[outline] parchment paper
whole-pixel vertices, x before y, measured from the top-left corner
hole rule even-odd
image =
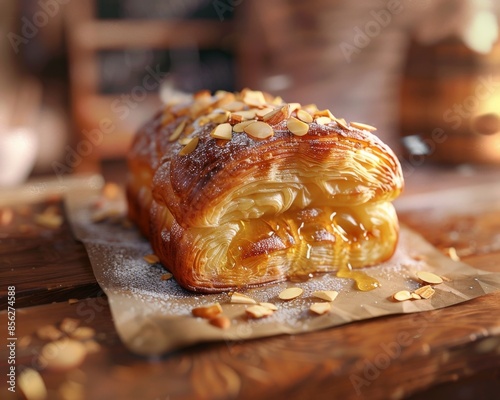
[[[500,289],[500,274],[490,273],[475,269],[461,262],[456,262],[445,256],[416,233],[403,226],[397,251],[391,260],[375,267],[366,268],[367,273],[381,282],[381,287],[369,292],[362,292],[354,288],[352,280],[338,278],[333,274],[323,274],[304,282],[286,282],[249,290],[243,292],[260,302],[272,302],[279,308],[273,315],[259,320],[248,319],[245,315],[245,305],[229,304],[229,294],[196,294],[183,290],[174,280],[162,281],[161,277],[166,271],[160,264],[152,265],[143,260],[143,256],[152,253],[150,245],[134,227],[126,228],[120,224],[108,222],[92,223],[90,206],[96,195],[95,191],[68,194],[66,203],[67,211],[76,237],[83,242],[87,250],[97,281],[107,295],[116,328],[124,344],[134,353],[152,356],[161,354],[201,342],[232,340],[242,340],[284,334],[297,334],[385,315],[426,311],[453,305]],[[391,300],[393,293],[402,290],[413,290],[423,285],[416,280],[415,273],[419,270],[427,270],[450,279],[435,287],[436,293],[431,299],[396,302]],[[218,301],[222,305],[223,311],[232,321],[231,328],[224,330],[210,325],[207,320],[196,318],[191,315],[192,308],[210,304]],[[331,313],[319,316],[309,313],[310,304],[319,300],[310,297],[315,290],[335,290],[340,293],[333,303]],[[292,286],[302,287],[304,292],[301,297],[287,302],[280,300],[277,295],[284,289]]]

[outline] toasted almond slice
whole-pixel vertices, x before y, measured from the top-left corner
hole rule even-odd
[[[168,272],[169,273],[165,273],[161,275],[161,280],[164,281],[170,280],[173,276],[173,274],[172,274]]]
[[[41,348],[40,359],[41,364],[46,366],[47,368],[57,370],[63,370],[75,368],[83,362],[87,353],[84,344],[77,340],[66,338],[65,338],[48,343]]]
[[[244,132],[250,136],[257,139],[263,139],[268,138],[274,135],[274,131],[272,127],[268,124],[260,121],[255,122],[248,125],[244,128]]]
[[[67,334],[69,334],[75,330],[76,329],[77,329],[80,324],[80,321],[76,319],[72,318],[64,318],[62,322],[60,324],[60,329]]]
[[[377,128],[367,124],[356,122],[350,122],[350,126],[362,130],[371,131],[369,132],[376,131],[377,129]]]
[[[198,118],[197,122],[199,126],[203,126],[212,121],[210,119],[208,116],[204,116],[199,118]]]
[[[282,105],[284,103],[284,99],[283,101],[282,97],[278,96],[277,97],[276,96],[272,102],[273,105]]]
[[[243,294],[237,292],[233,292],[231,295],[230,302],[234,304],[258,304],[255,300],[250,297]]]
[[[297,110],[300,110],[301,106],[301,104],[299,103],[289,103],[289,107],[290,113],[292,113]]]
[[[314,120],[317,124],[324,125],[328,124],[328,123],[332,122],[332,120],[331,118],[322,116],[323,117],[318,117]]]
[[[56,229],[60,227],[63,223],[63,218],[61,215],[47,214],[37,214],[34,218],[35,223],[39,225],[40,226],[51,229]]]
[[[256,117],[263,119],[264,116],[275,110],[275,108],[273,107],[267,107],[267,106],[263,108],[256,111]]]
[[[243,132],[245,127],[257,121],[250,120],[249,121],[245,121],[238,123],[237,124],[233,126],[233,131],[237,133],[239,133]]]
[[[251,106],[257,107],[258,106],[266,104],[266,101],[264,96],[262,92],[260,91],[254,91],[246,89],[244,89],[241,94],[242,94],[242,98],[243,102]]]
[[[348,130],[350,129],[345,120],[346,119],[340,118],[335,118],[335,120],[339,126],[343,128]]]
[[[422,297],[418,294],[414,292],[411,293],[412,299],[416,300],[420,300]]]
[[[158,256],[154,254],[149,254],[144,256],[143,255],[143,259],[149,264],[154,264],[159,262],[160,261]]]
[[[309,129],[309,125],[307,123],[303,122],[296,118],[292,117],[290,117],[287,121],[287,127],[294,135],[299,136],[303,136],[307,133]]]
[[[317,106],[316,105],[311,103],[312,104],[309,104],[302,106],[302,109],[306,111],[312,115],[314,115],[314,113],[319,111]]]
[[[415,293],[425,299],[429,299],[430,298],[434,295],[435,291],[430,285],[426,285],[415,290],[414,293]]]
[[[296,287],[292,287],[284,290],[279,294],[279,298],[283,300],[290,300],[294,299],[298,297],[303,294],[303,289]]]
[[[279,123],[289,118],[291,114],[290,110],[290,106],[287,104],[282,107],[275,110],[265,115],[264,114],[263,120],[268,123],[272,125],[274,125]]]
[[[192,309],[192,312],[193,316],[198,317],[205,319],[211,319],[217,316],[222,313],[222,308],[219,303],[216,303],[211,305],[199,307]]]
[[[204,100],[210,100],[211,98],[211,94],[209,90],[203,89],[193,94],[193,98],[197,101]]]
[[[393,294],[393,299],[400,302],[412,299],[412,295],[409,291],[405,290],[401,290],[403,291],[399,291]]]
[[[267,302],[262,302],[258,304],[269,309],[273,311],[277,311],[278,309],[278,308],[275,304]]]
[[[426,271],[418,271],[416,274],[419,279],[423,282],[425,283],[434,285],[443,283],[443,279],[439,276],[433,273]]]
[[[70,333],[70,335],[73,339],[82,340],[86,340],[94,338],[96,333],[94,329],[90,327],[79,327]]]
[[[44,400],[48,397],[48,393],[44,382],[39,372],[35,370],[30,368],[25,368],[20,374],[18,380],[19,387],[27,400]]]
[[[456,247],[452,247],[448,248],[448,254],[450,258],[454,261],[460,261],[460,257],[459,257],[455,248]]]
[[[82,342],[88,354],[93,354],[98,352],[101,350],[101,346],[98,342],[93,339],[89,340],[85,340],[87,341]]]
[[[183,137],[179,139],[178,142],[180,144],[183,146],[187,145],[192,139],[191,137]]]
[[[246,313],[249,317],[257,319],[272,315],[274,311],[266,307],[259,305],[252,305],[245,310]]]
[[[311,114],[306,111],[302,109],[297,111],[297,118],[306,123],[310,123],[313,122],[313,118]]]
[[[314,115],[315,119],[317,117],[326,117],[330,119],[330,120],[334,120],[335,118],[329,109],[325,109],[323,110],[319,110],[315,111],[313,115]]]
[[[36,334],[40,339],[53,341],[58,339],[62,337],[63,333],[53,325],[46,325],[37,329]]]
[[[220,139],[231,140],[232,138],[232,126],[228,123],[224,123],[215,127],[215,129],[211,131],[211,136],[215,138]]]
[[[212,122],[222,124],[222,123],[226,123],[229,119],[231,115],[232,114],[228,111],[223,110],[219,110],[216,112],[211,113],[208,117]]]
[[[331,309],[331,303],[327,302],[317,302],[319,303],[314,303],[309,307],[310,311],[316,314],[321,315],[328,313]]]
[[[237,101],[233,101],[233,102],[222,105],[221,107],[226,110],[232,113],[235,112],[243,110],[245,108],[245,104],[243,102]]]
[[[182,121],[175,129],[168,139],[170,143],[171,142],[176,141],[180,136],[184,130],[184,129],[186,125],[186,121]]]
[[[327,291],[321,290],[323,291],[315,291],[312,295],[312,296],[329,302],[333,302],[335,300],[339,293],[336,291]]]
[[[231,322],[229,318],[223,315],[219,315],[214,318],[210,319],[209,322],[212,325],[220,329],[227,329],[231,326]]]
[[[232,119],[238,122],[241,122],[245,120],[251,120],[255,118],[257,110],[253,109],[251,110],[241,111],[232,113],[231,116]]]
[[[197,146],[199,141],[199,137],[194,137],[179,151],[179,155],[182,156],[183,156],[187,155],[191,153],[195,150]]]

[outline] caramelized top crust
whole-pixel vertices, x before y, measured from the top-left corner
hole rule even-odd
[[[217,92],[213,97],[207,92],[196,93],[191,103],[168,105],[140,130],[133,144],[129,162],[132,168],[139,166],[151,172],[153,195],[158,204],[166,205],[181,226],[188,227],[214,226],[233,220],[259,217],[265,214],[278,214],[290,209],[316,205],[350,206],[372,202],[388,201],[396,198],[403,186],[401,167],[394,153],[371,132],[375,128],[359,123],[348,124],[342,119],[337,119],[327,110],[320,111],[313,105],[301,107],[298,103],[287,104],[266,94],[246,89],[239,93]]]

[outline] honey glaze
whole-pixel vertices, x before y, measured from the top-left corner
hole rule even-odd
[[[390,218],[372,218],[372,213],[365,207],[360,207],[347,209],[324,207],[290,211],[267,219],[263,218],[241,221],[239,230],[229,245],[228,254],[228,269],[252,271],[258,275],[264,275],[271,256],[279,258],[279,263],[284,266],[287,278],[293,281],[303,281],[309,279],[314,275],[310,272],[337,272],[337,277],[354,279],[357,289],[364,291],[372,290],[380,286],[379,282],[362,271],[355,269],[378,263],[392,254],[393,246],[386,244],[393,242],[395,232],[391,227]]]

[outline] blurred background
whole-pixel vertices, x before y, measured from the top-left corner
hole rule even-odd
[[[223,0],[1,0],[0,10],[0,186],[16,185],[33,176],[63,177],[79,172],[100,171],[107,166],[122,163],[134,132],[166,101],[180,92],[190,93],[201,89],[218,90],[239,90],[245,87],[267,91],[291,102],[315,103],[321,108],[329,108],[336,116],[376,126],[378,135],[392,146],[402,159],[404,172],[410,174],[426,165],[440,163],[451,165],[500,164],[500,42],[498,38],[499,2],[486,0]]]

